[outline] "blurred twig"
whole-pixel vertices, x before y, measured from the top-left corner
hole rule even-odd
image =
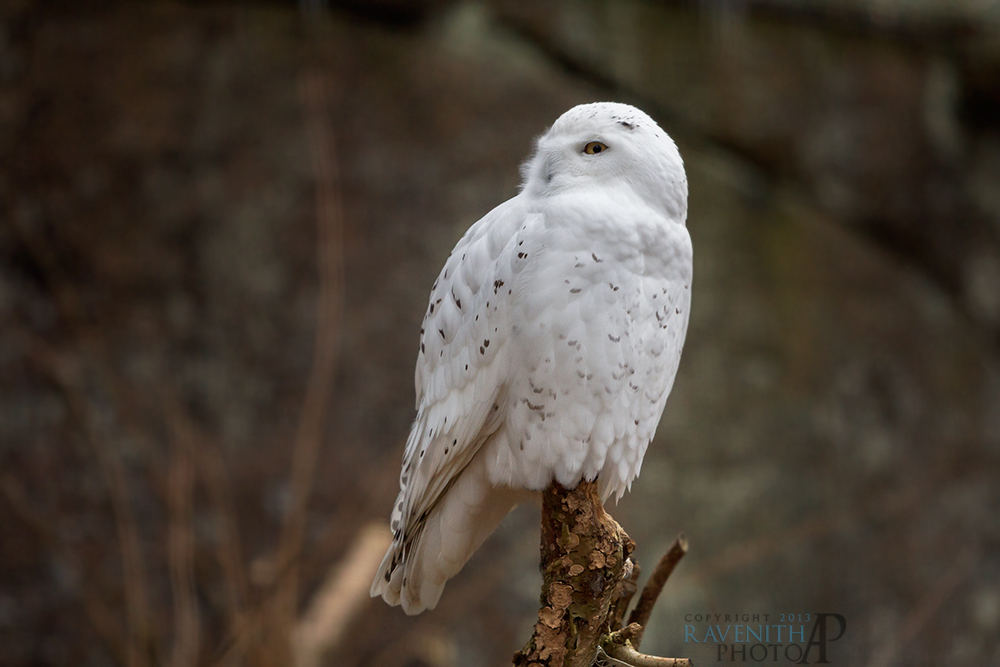
[[[383,523],[375,523],[364,527],[357,537],[351,549],[344,557],[339,566],[331,570],[297,625],[293,641],[296,667],[319,667],[325,654],[341,639],[358,605],[370,598],[368,594],[370,581],[375,575],[382,555],[390,545],[391,534]]]
[[[889,637],[885,643],[875,652],[869,663],[869,667],[889,667],[896,663],[902,648],[913,644],[914,640],[968,575],[976,563],[976,555],[973,549],[969,548],[958,553],[953,564],[919,602],[904,620],[900,629]]]
[[[882,521],[913,511],[928,499],[934,497],[933,490],[939,488],[944,481],[943,477],[933,477],[913,479],[901,490],[895,490],[879,496],[865,505],[850,507],[819,515],[813,515],[790,527],[780,529],[775,533],[755,537],[732,544],[716,556],[689,571],[686,576],[689,583],[702,583],[745,568],[751,564],[791,549],[795,545],[815,539],[857,523],[862,520],[876,518]]]
[[[191,464],[206,490],[213,509],[216,529],[214,542],[217,561],[221,570],[225,594],[225,611],[230,623],[230,633],[235,633],[245,612],[245,606],[249,596],[247,578],[237,520],[238,516],[232,493],[232,486],[224,459],[217,443],[201,431],[199,427],[171,393],[162,390],[159,397],[168,419],[175,446],[182,444]]]
[[[136,523],[129,496],[126,470],[119,453],[112,444],[112,435],[94,416],[97,412],[89,399],[81,369],[37,337],[32,339],[30,355],[35,363],[61,391],[74,418],[80,425],[86,440],[95,455],[111,497],[122,562],[124,587],[127,647],[125,662],[130,667],[142,667],[148,665],[154,642],[154,634],[147,591],[147,581]],[[57,310],[75,335],[82,352],[82,358],[92,360],[96,365],[101,386],[110,395],[120,396],[108,370],[100,337],[94,334],[86,322],[78,293],[71,281],[64,278],[55,254],[40,234],[32,233],[16,222],[11,227],[16,237],[45,274]]]
[[[216,557],[223,575],[226,591],[227,614],[233,623],[243,614],[248,595],[248,585],[237,521],[237,513],[232,494],[232,487],[224,461],[217,445],[195,431],[196,444],[194,453],[199,473],[203,476],[203,482],[216,513],[217,526],[216,541]]]
[[[341,217],[333,139],[328,124],[327,79],[317,71],[301,75],[299,86],[316,183],[317,256],[319,279],[319,293],[314,354],[292,458],[290,500],[284,516],[275,569],[279,578],[273,603],[272,630],[290,637],[298,604],[299,568],[297,562],[303,543],[308,506],[324,431],[326,411],[333,385],[340,343],[340,320],[343,307],[343,267],[341,237]]]
[[[200,647],[200,616],[196,593],[193,562],[195,543],[192,524],[195,473],[192,453],[193,445],[191,436],[180,419],[172,419],[170,423],[172,432],[172,454],[168,477],[168,497],[169,519],[168,542],[168,562],[173,600],[174,624],[174,637],[171,660],[172,667],[188,667],[197,664]]]
[[[304,73],[299,83],[306,131],[316,182],[316,213],[319,290],[314,356],[292,454],[290,494],[270,571],[274,573],[273,588],[256,609],[250,609],[248,583],[226,464],[214,443],[200,432],[179,401],[161,386],[156,394],[171,440],[165,467],[151,467],[151,471],[166,470],[165,498],[168,518],[166,561],[173,602],[173,642],[162,658],[176,666],[196,664],[207,641],[203,636],[201,609],[196,579],[195,490],[199,480],[204,485],[219,522],[214,542],[222,578],[226,613],[230,622],[231,643],[221,656],[221,663],[288,664],[298,610],[301,572],[299,563],[307,522],[307,510],[324,433],[326,409],[331,396],[339,352],[343,303],[343,272],[340,207],[333,140],[329,127],[328,83],[321,73]],[[130,424],[125,416],[135,396],[114,372],[103,332],[93,323],[77,289],[61,270],[59,258],[42,232],[14,224],[14,234],[41,269],[57,309],[77,349],[62,351],[39,337],[30,336],[31,360],[62,394],[102,473],[113,510],[122,567],[121,591],[124,598],[124,623],[103,599],[119,594],[89,586],[84,589],[84,604],[97,631],[128,667],[145,667],[158,657],[158,626],[153,623],[148,581],[137,519],[130,494],[128,469],[118,446],[117,423]],[[45,539],[66,550],[58,536],[42,530],[48,522],[30,507],[13,479],[4,479],[0,491],[17,513]],[[330,617],[325,615],[327,644],[332,639]]]
[[[153,642],[146,579],[137,527],[129,496],[126,470],[119,454],[111,443],[112,437],[101,428],[93,417],[95,411],[90,405],[77,368],[40,340],[36,340],[31,350],[32,357],[62,392],[72,415],[81,426],[85,437],[95,455],[110,493],[122,560],[127,634],[126,664],[130,667],[147,666]]]
[[[5,474],[0,480],[0,492],[15,513],[51,550],[65,560],[75,571],[80,572],[80,592],[87,616],[98,635],[117,659],[122,662],[128,659],[128,638],[122,635],[120,623],[115,614],[105,603],[95,582],[96,576],[79,557],[77,553],[55,534],[50,517],[42,515],[29,501],[20,482],[12,474]]]

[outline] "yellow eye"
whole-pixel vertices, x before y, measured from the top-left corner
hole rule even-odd
[[[597,154],[602,152],[608,150],[608,146],[600,142],[594,141],[586,144],[584,148],[584,153],[591,155]]]

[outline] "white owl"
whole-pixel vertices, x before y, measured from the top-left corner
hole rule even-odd
[[[692,247],[686,225],[688,187],[682,161],[674,142],[647,114],[627,104],[595,103],[570,108],[538,141],[534,155],[524,166],[522,191],[475,223],[458,242],[433,286],[421,334],[415,378],[417,414],[404,453],[399,494],[391,516],[393,540],[370,591],[413,615],[436,606],[445,585],[514,506],[555,479],[567,488],[596,477],[604,499],[621,496],[638,474],[646,447],[653,437],[677,371],[688,322],[691,297]]]

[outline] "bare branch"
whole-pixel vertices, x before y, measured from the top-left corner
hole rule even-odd
[[[601,647],[601,651],[609,659],[605,661],[614,667],[691,667],[691,661],[686,658],[667,658],[643,654],[635,650],[629,641],[622,644],[608,642]]]
[[[645,587],[635,608],[629,618],[629,625],[637,624],[640,629],[633,642],[637,648],[641,643],[643,631],[647,623],[658,598],[667,580],[680,560],[686,554],[688,547],[687,540],[683,535],[679,535],[670,548],[660,560]]]

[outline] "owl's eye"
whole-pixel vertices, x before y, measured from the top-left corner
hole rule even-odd
[[[584,148],[584,153],[591,155],[597,154],[607,150],[608,146],[600,142],[594,141],[586,144]]]

